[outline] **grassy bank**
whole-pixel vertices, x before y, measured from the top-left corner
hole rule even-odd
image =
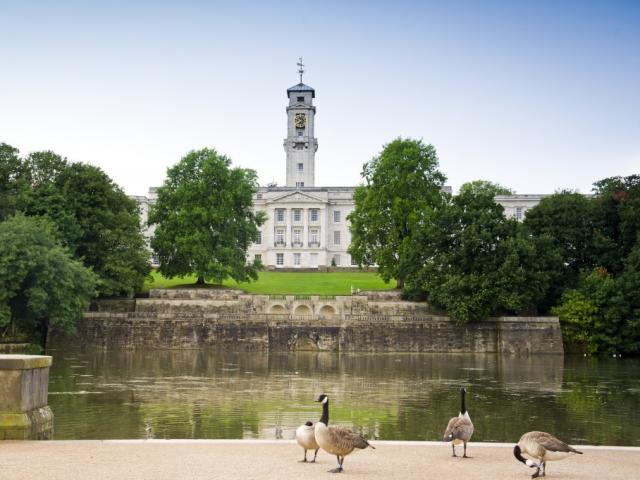
[[[246,283],[238,283],[232,280],[226,280],[222,286],[230,288],[239,288],[249,293],[262,294],[333,295],[349,295],[352,287],[362,290],[386,290],[394,288],[395,282],[386,283],[373,272],[260,272],[258,281]],[[154,270],[151,281],[145,282],[144,290],[146,291],[152,288],[180,288],[193,287],[196,280],[195,276],[167,279]]]

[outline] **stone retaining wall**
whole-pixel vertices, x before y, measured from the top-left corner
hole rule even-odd
[[[543,353],[564,353],[558,317],[499,317],[463,326],[457,325],[446,316],[438,315],[424,303],[400,301],[395,293],[377,295],[368,293],[350,296],[282,296],[246,295],[239,291],[225,290],[186,289],[182,290],[152,290],[148,299],[113,301],[113,308],[109,308],[109,301],[101,301],[100,306],[87,313],[78,325],[77,334],[82,344],[108,349],[161,348],[213,348],[242,351],[287,351],[302,350],[388,352],[490,352],[520,354]]]

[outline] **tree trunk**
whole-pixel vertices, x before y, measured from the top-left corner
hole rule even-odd
[[[203,276],[198,276],[196,283],[196,285],[205,285],[205,280]]]
[[[404,287],[404,280],[402,279],[396,279],[397,283],[396,288],[399,289],[403,289]]]

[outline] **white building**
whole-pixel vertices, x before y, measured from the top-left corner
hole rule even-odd
[[[354,209],[353,194],[355,187],[315,187],[315,154],[318,148],[318,141],[314,135],[316,108],[313,103],[315,90],[302,82],[302,70],[300,70],[300,82],[287,90],[288,104],[286,108],[287,118],[287,137],[283,140],[286,157],[286,185],[282,187],[260,187],[254,198],[255,209],[266,212],[267,220],[262,226],[258,240],[247,251],[248,260],[259,259],[268,268],[288,268],[349,267],[353,265],[351,257],[347,252],[351,237],[347,216]],[[538,204],[545,195],[500,195],[495,200],[505,208],[505,215],[522,220],[527,210]],[[148,197],[135,197],[141,207],[141,221],[146,225],[149,206],[155,202],[156,196],[155,188],[150,188]],[[148,241],[152,237],[154,228],[146,229],[145,235]],[[155,257],[152,263],[157,264]]]
[[[255,209],[266,212],[267,220],[262,226],[260,238],[248,251],[249,259],[259,258],[265,266],[279,268],[314,268],[334,265],[339,267],[352,266],[351,258],[347,251],[351,238],[347,217],[354,207],[353,198],[354,187],[315,187],[315,154],[318,148],[318,142],[314,134],[316,108],[313,104],[315,90],[301,82],[287,90],[288,104],[287,109],[287,136],[284,141],[286,157],[286,187],[261,187],[254,198]]]

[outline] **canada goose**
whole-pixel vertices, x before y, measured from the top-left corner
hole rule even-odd
[[[459,415],[450,419],[445,432],[443,440],[447,442],[450,441],[452,445],[453,457],[456,457],[455,446],[464,443],[464,449],[463,458],[469,458],[466,453],[467,443],[470,439],[474,431],[474,427],[467,410],[466,411],[465,398],[466,392],[465,388],[461,388],[461,405]]]
[[[573,454],[583,454],[579,451],[547,433],[538,431],[532,431],[527,433],[523,434],[513,451],[515,458],[529,467],[536,468],[536,473],[530,478],[535,478],[541,475],[546,476],[546,461],[559,460],[564,458]],[[524,459],[523,454],[534,459],[540,463],[535,463],[532,459]]]
[[[344,457],[352,452],[355,448],[362,449],[369,447],[375,449],[367,440],[360,435],[345,427],[335,426],[328,427],[329,417],[329,399],[327,395],[321,394],[316,401],[322,403],[323,409],[322,416],[319,421],[315,424],[315,438],[319,446],[324,450],[330,454],[336,455],[338,462],[338,467],[329,471],[332,473],[341,473],[343,470]]]
[[[315,450],[314,457],[311,463],[315,463],[319,447],[318,443],[316,442],[314,428],[312,422],[308,421],[305,424],[300,426],[296,429],[295,436],[297,442],[304,450],[304,459],[299,462],[307,462],[307,449]]]

